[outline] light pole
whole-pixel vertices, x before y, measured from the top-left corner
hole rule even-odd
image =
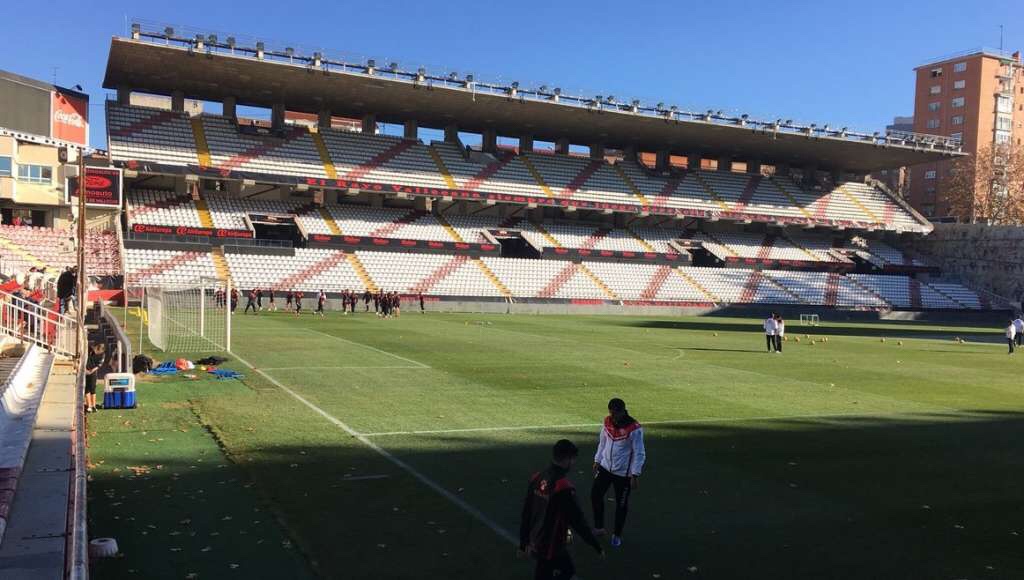
[[[85,242],[86,238],[86,200],[85,196],[86,186],[85,161],[84,156],[85,148],[78,148],[78,213],[76,254],[77,264],[76,290],[78,297],[76,313],[78,332],[78,353],[80,357],[86,357],[87,341],[85,326],[86,288]]]

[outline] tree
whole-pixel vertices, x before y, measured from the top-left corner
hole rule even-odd
[[[949,213],[964,222],[1009,225],[1024,225],[1024,147],[1008,144],[982,146],[976,154],[958,159],[951,164],[949,174],[943,177],[942,189],[949,203]]]

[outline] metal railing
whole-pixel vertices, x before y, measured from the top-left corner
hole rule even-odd
[[[34,302],[0,290],[0,332],[36,344],[62,356],[75,357],[78,353],[79,338],[77,320],[50,310]]]
[[[84,406],[85,363],[80,361],[76,375],[75,409],[72,430],[72,451],[69,498],[66,528],[65,563],[65,577],[69,580],[88,580],[89,574],[87,506],[86,430]]]

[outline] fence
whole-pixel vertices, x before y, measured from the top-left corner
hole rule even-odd
[[[0,332],[39,345],[61,356],[70,357],[77,356],[79,339],[77,322],[71,318],[50,310],[36,303],[0,290]]]

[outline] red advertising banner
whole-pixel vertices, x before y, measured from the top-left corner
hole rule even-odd
[[[51,134],[53,138],[78,144],[83,146],[87,144],[88,132],[88,114],[89,104],[88,100],[75,95],[55,90],[52,94],[51,117]]]
[[[181,237],[194,236],[225,239],[226,238],[253,238],[253,232],[246,230],[238,230],[181,226],[173,226],[146,224],[137,224],[132,225],[131,230],[136,233],[168,235]]]
[[[85,176],[85,194],[87,207],[120,208],[122,199],[122,178],[120,169],[111,168],[86,167]],[[78,178],[68,178],[66,185],[65,198],[67,202],[71,204],[71,197],[78,197]]]

